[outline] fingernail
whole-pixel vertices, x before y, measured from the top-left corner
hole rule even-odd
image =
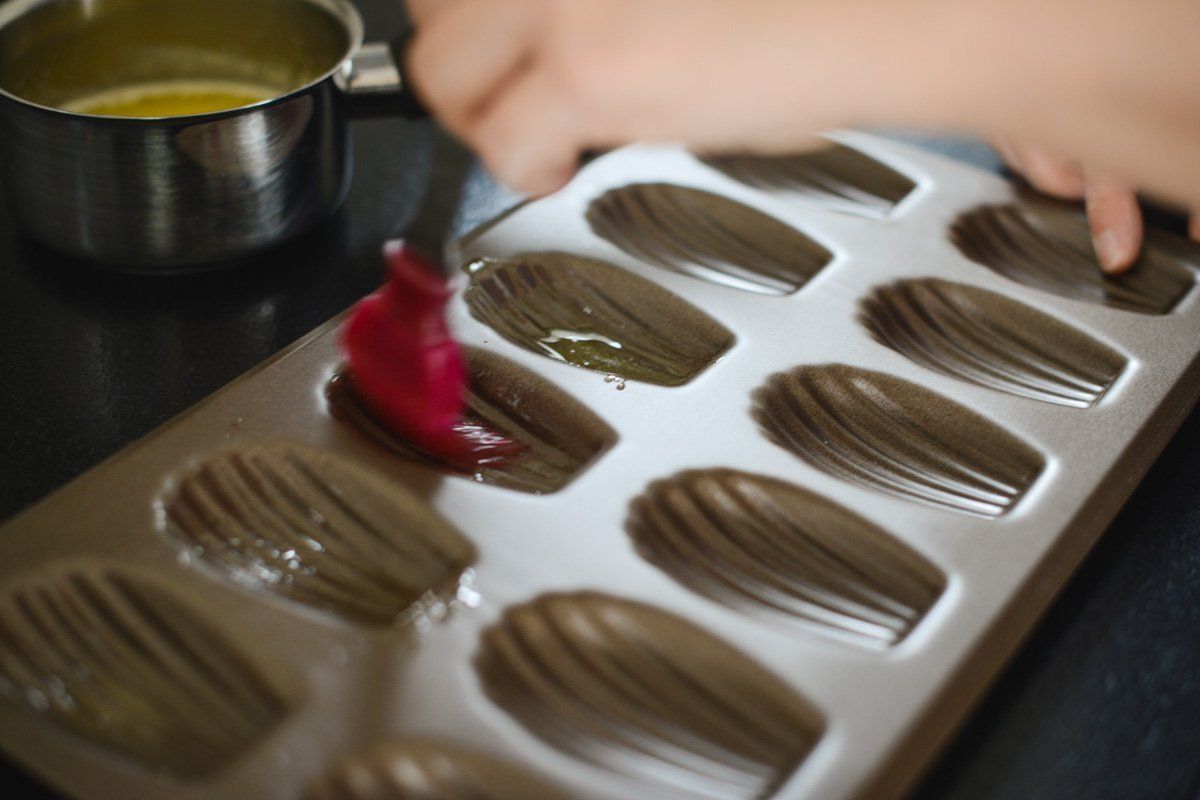
[[[1094,245],[1102,269],[1107,272],[1119,271],[1124,265],[1124,255],[1121,245],[1120,237],[1115,231],[1108,229],[1101,232],[1095,237]]]

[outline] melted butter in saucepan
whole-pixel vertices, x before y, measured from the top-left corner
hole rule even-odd
[[[268,85],[243,82],[194,79],[150,82],[113,88],[80,97],[62,105],[64,109],[72,112],[115,117],[152,118],[193,115],[229,110],[252,105],[274,97],[281,93],[279,89]]]

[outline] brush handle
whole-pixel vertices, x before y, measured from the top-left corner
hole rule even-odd
[[[439,127],[434,127],[427,160],[430,166],[425,189],[415,215],[405,228],[403,236],[407,244],[441,266],[444,276],[449,279],[457,274],[457,265],[446,262],[446,244],[454,234],[461,197],[475,159],[470,151]]]
[[[430,114],[406,77],[407,51],[415,32],[411,27],[390,42],[374,42],[363,45],[350,62],[348,73],[338,84],[351,117],[362,118],[400,115],[412,119],[429,118]],[[428,161],[430,169],[425,191],[414,217],[406,227],[402,237],[409,247],[423,254],[430,263],[439,265],[447,279],[455,274],[454,266],[445,264],[445,244],[451,236],[461,193],[473,161],[470,152],[439,128],[435,129]]]

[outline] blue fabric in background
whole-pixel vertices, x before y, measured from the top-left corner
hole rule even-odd
[[[1003,168],[1003,163],[997,153],[985,142],[974,137],[946,136],[893,129],[876,129],[871,132],[896,140],[921,147],[973,165],[989,171],[998,172]]]

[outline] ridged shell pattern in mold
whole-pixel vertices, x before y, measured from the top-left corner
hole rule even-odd
[[[1086,408],[1098,402],[1124,369],[1127,361],[1116,351],[1077,329],[1023,303],[980,288],[935,279],[902,280],[879,288],[862,303],[860,319],[876,340],[926,368],[976,384],[1018,396],[1071,407]]]
[[[343,758],[328,774],[313,784],[304,795],[304,800],[568,800],[565,793],[529,771],[486,754],[434,739],[415,738],[389,742]]]
[[[807,153],[783,156],[732,155],[701,158],[703,163],[746,185],[764,191],[796,194],[830,208],[870,216],[886,216],[917,186],[910,178],[858,150],[837,143]]]
[[[744,654],[681,617],[647,605],[597,592],[544,595],[507,611],[500,621],[485,631],[475,663],[488,697],[541,740],[574,756],[644,781],[665,783],[694,794],[717,798],[759,798],[767,796],[800,764],[822,733],[822,720],[803,698]]]
[[[590,204],[586,215],[592,231],[636,259],[725,286],[769,295],[786,295],[799,290],[833,259],[831,252],[811,238],[774,217],[735,200],[700,189],[665,183],[640,183],[609,190]]]
[[[811,492],[773,478],[726,469],[691,470],[654,483],[632,505],[627,528],[639,554],[687,587],[734,608],[773,611],[816,631],[869,646],[891,646],[905,637],[935,602],[945,585],[944,577],[930,563],[889,534],[837,504]]]
[[[1093,251],[1087,222],[1082,214],[1043,203],[981,206],[959,216],[951,228],[951,240],[966,257],[1014,281],[1066,298],[1144,314],[1160,315],[1170,312],[1195,283],[1194,273],[1172,256],[1149,243],[1131,271],[1114,276],[1106,276],[1101,271]]]
[[[429,463],[484,483],[534,494],[548,494],[562,489],[616,442],[616,433],[593,412],[543,378],[505,358],[481,349],[467,348],[471,382],[466,401],[466,422],[476,429],[517,442],[525,448],[518,456],[479,464],[473,473],[463,472],[459,467],[441,462],[383,429],[360,403],[344,375],[334,375],[325,392],[331,413],[386,449],[407,458]]]
[[[161,506],[164,531],[189,559],[199,560],[228,578],[362,623],[389,624],[453,594],[477,555],[474,546],[421,499],[402,486],[332,453],[293,443],[278,441],[239,447],[212,455],[182,476]]]
[[[191,778],[204,776],[236,760],[283,717],[287,706],[281,694],[239,651],[167,591],[115,569],[80,569],[41,579],[32,579],[4,592],[0,605],[0,694],[96,744],[136,760],[149,769]]]
[[[464,297],[473,315],[516,345],[575,365],[629,379],[667,386],[684,384],[720,357],[733,343],[733,335],[704,312],[654,284],[605,262],[563,253],[525,253],[501,260],[479,260],[467,266],[472,279]]]
[[[849,481],[940,508],[986,518],[999,517],[1011,509],[1040,474],[1045,460],[1030,446],[991,421],[934,392],[894,376],[844,365],[803,366],[773,376],[756,392],[754,417],[773,441],[819,469]]]

